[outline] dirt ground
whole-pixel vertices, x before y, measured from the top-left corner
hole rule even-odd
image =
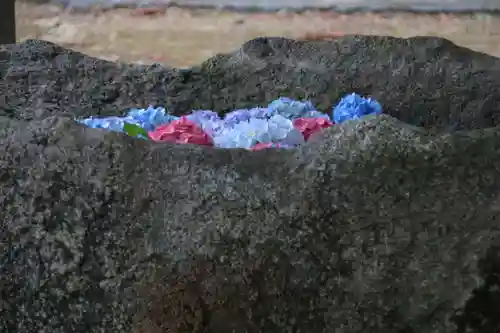
[[[240,13],[211,10],[190,10],[175,8],[153,13],[139,13],[131,9],[121,9],[89,13],[73,13],[54,6],[21,3],[17,4],[17,30],[19,39],[34,38],[48,40],[91,55],[111,60],[147,63],[165,63],[171,66],[184,67],[197,64],[215,54],[234,50],[247,40],[260,36],[281,36],[299,38],[321,34],[371,34],[400,36],[429,35],[446,37],[459,44],[500,57],[500,16],[482,14],[457,16],[453,15],[429,15],[401,13],[383,14],[362,14],[342,15],[332,12],[309,12],[298,14],[284,12],[272,14]]]

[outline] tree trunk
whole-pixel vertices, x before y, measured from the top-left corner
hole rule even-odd
[[[8,44],[16,42],[15,15],[15,0],[0,0],[0,44]]]

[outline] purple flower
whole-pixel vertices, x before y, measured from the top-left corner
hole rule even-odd
[[[224,122],[228,125],[234,125],[240,122],[244,121],[248,121],[251,117],[249,110],[245,109],[238,109],[240,110],[235,110],[226,114],[224,118]]]
[[[219,115],[215,112],[210,110],[195,110],[190,114],[186,116],[189,120],[194,122],[199,125],[206,121],[213,121],[220,120],[220,119]]]
[[[251,118],[265,119],[268,118],[269,111],[267,108],[255,107],[257,108],[253,108],[248,111],[250,115]]]

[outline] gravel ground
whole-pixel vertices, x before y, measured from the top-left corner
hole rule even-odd
[[[292,13],[284,11],[276,13],[239,13],[227,11],[207,10],[192,10],[176,8],[149,11],[128,9],[118,9],[83,13],[71,12],[52,5],[38,5],[19,3],[17,7],[18,38],[37,38],[46,40],[99,57],[111,60],[147,63],[165,63],[171,66],[182,67],[194,65],[217,53],[234,50],[247,40],[260,36],[281,36],[306,39],[320,39],[338,34],[367,34],[401,36],[430,35],[446,37],[459,44],[500,57],[500,15],[476,14],[471,15],[394,13],[386,14],[376,13],[340,14],[333,12],[310,11],[302,13]]]

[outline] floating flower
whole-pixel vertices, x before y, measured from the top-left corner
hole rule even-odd
[[[185,117],[181,117],[180,119],[172,121],[168,124],[159,126],[153,131],[148,133],[149,138],[154,141],[161,142],[168,142],[186,144],[211,145],[213,144],[211,139],[197,124]]]
[[[188,120],[192,121],[202,128],[204,132],[208,134],[212,139],[217,133],[221,131],[224,125],[218,114],[216,112],[209,110],[197,110],[192,113],[186,116],[185,116]]]
[[[231,127],[227,127],[214,137],[214,145],[221,148],[242,148],[249,149],[259,143],[282,143],[288,145],[297,145],[303,143],[304,139],[300,132],[294,128],[293,123],[279,114],[268,119],[264,119],[252,118],[247,121],[240,122]]]
[[[85,119],[77,120],[77,122],[85,125],[92,128],[101,129],[105,129],[111,131],[119,132],[123,132],[123,127],[125,122],[130,123],[136,125],[140,125],[134,118],[130,117],[111,117],[97,118],[91,117]]]
[[[196,124],[200,125],[204,122],[209,121],[216,121],[220,120],[219,114],[215,112],[210,110],[195,110],[190,114],[184,117],[186,117],[191,121],[195,122]]]
[[[226,127],[220,132],[215,135],[213,139],[214,141],[214,145],[220,148],[244,148],[248,149],[265,138],[267,126],[267,121],[262,119],[251,119],[248,121],[242,122]]]
[[[224,123],[230,126],[231,126],[243,121],[249,121],[252,117],[248,109],[239,109],[239,110],[235,110],[226,114],[223,119]]]
[[[172,121],[180,118],[167,113],[163,107],[156,107],[150,106],[145,109],[132,109],[128,112],[128,116],[136,120],[136,122],[140,124],[146,131],[152,131],[158,126],[170,123]]]
[[[293,123],[296,129],[300,131],[307,142],[311,135],[320,131],[325,128],[333,126],[333,123],[329,119],[325,118],[297,118]]]
[[[266,119],[267,119],[269,114],[269,110],[267,108],[255,107],[257,108],[252,108],[248,110],[249,113],[251,118]]]
[[[268,112],[270,116],[275,115],[280,115],[290,120],[301,118],[306,116],[308,112],[314,111],[318,112],[310,101],[297,101],[286,97],[282,97],[268,104]]]
[[[241,109],[235,110],[230,112],[225,115],[223,120],[226,126],[232,126],[240,122],[244,121],[248,121],[251,119],[267,119],[269,115],[269,110],[266,108],[254,108],[250,109]]]
[[[345,96],[333,109],[333,118],[335,123],[339,124],[345,121],[349,120],[358,119],[364,116],[371,114],[375,114],[382,113],[382,108],[380,104],[374,99],[361,97],[360,95],[353,93]]]

